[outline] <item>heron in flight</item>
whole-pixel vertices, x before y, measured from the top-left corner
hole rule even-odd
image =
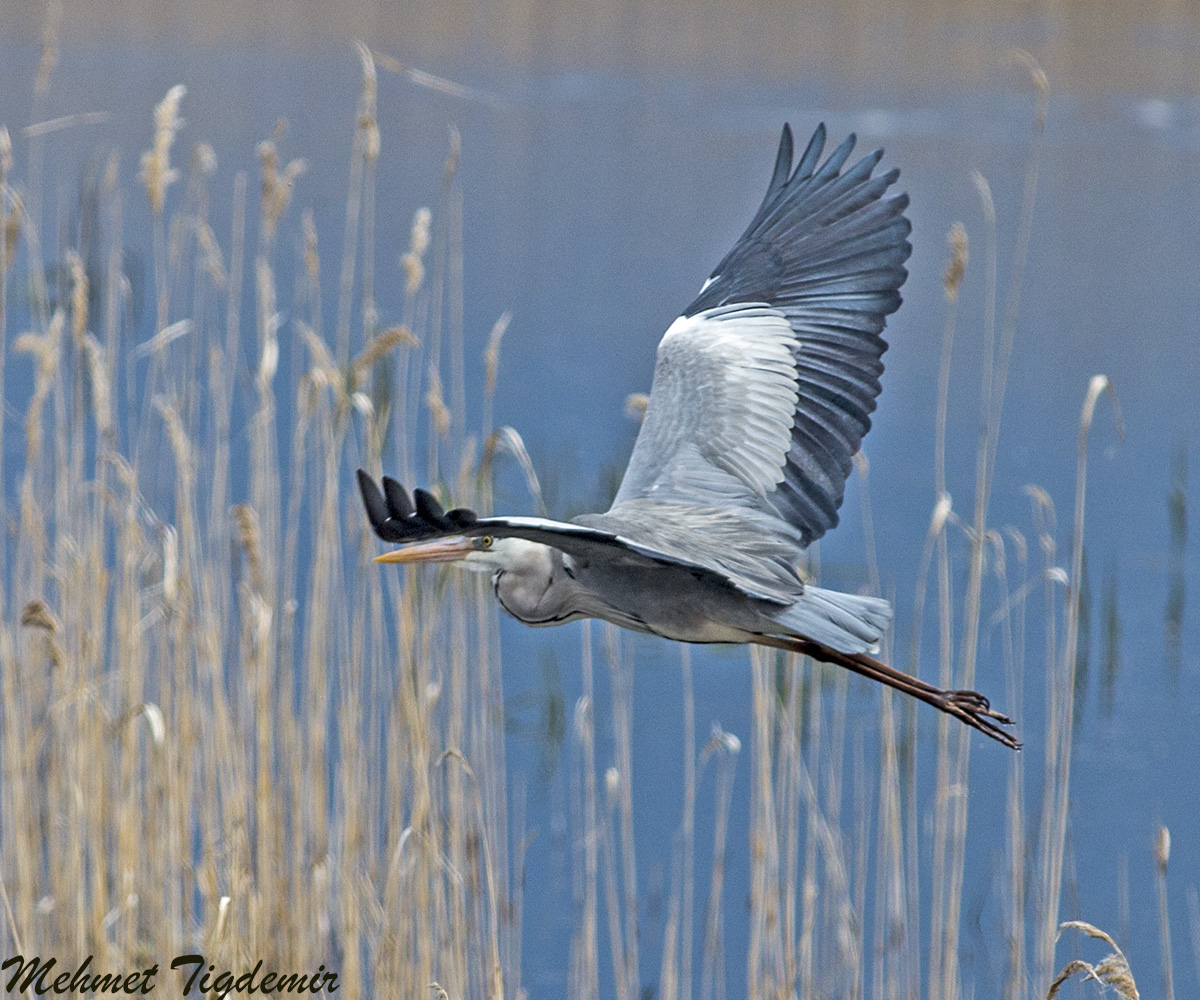
[[[1003,727],[1012,723],[977,692],[940,689],[875,659],[893,612],[887,600],[819,588],[804,579],[799,569],[804,550],[837,524],[845,484],[880,391],[885,318],[899,307],[909,253],[908,195],[887,193],[900,173],[895,169],[873,176],[884,152],[879,149],[843,171],[856,141],[852,134],[822,161],[826,129],[818,126],[793,171],[793,132],[785,124],[767,193],[752,222],[659,343],[649,403],[621,486],[609,510],[561,522],[535,517],[480,517],[463,507],[446,511],[429,492],[416,488],[413,495],[387,476],[380,487],[361,469],[357,475],[368,519],[379,538],[404,546],[376,558],[383,563],[455,562],[488,574],[503,610],[528,625],[547,627],[590,616],[630,629],[689,643],[757,643],[833,663],[927,702],[1013,749],[1020,745]]]

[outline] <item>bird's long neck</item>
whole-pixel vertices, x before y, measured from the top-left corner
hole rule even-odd
[[[509,614],[526,624],[535,626],[560,624],[581,616],[584,612],[579,600],[579,590],[564,565],[562,553],[550,547],[527,542],[524,557],[516,567],[497,570],[492,576],[493,589],[500,604]]]

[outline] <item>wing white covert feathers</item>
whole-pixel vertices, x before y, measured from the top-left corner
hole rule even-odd
[[[650,400],[639,437],[618,497],[685,494],[709,502],[722,499],[705,494],[727,492],[729,487],[716,472],[731,476],[741,485],[763,498],[782,482],[798,395],[793,350],[794,335],[785,317],[763,305],[737,305],[716,308],[674,321],[659,344]]]
[[[826,131],[819,125],[793,172],[791,130],[785,125],[767,194],[749,227],[704,284],[698,297],[670,327],[660,346],[648,410],[612,512],[635,503],[739,506],[749,515],[771,514],[777,536],[803,548],[835,526],[852,460],[870,427],[887,345],[881,335],[887,316],[898,308],[910,245],[906,195],[883,196],[899,175],[895,169],[873,178],[883,150],[864,157],[843,173],[855,140],[852,134],[820,164]]]

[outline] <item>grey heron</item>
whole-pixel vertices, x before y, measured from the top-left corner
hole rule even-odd
[[[852,134],[822,161],[826,129],[818,126],[794,170],[792,129],[785,124],[766,196],[750,224],[659,343],[649,402],[622,484],[609,510],[560,522],[538,517],[480,517],[464,507],[445,511],[431,493],[383,478],[383,490],[361,469],[357,476],[369,521],[379,538],[404,547],[377,557],[378,562],[413,563],[452,561],[488,574],[503,610],[530,626],[550,626],[586,617],[688,643],[756,643],[830,662],[914,696],[1013,749],[1021,744],[1000,726],[1012,723],[977,692],[942,690],[874,658],[893,615],[887,600],[823,589],[805,580],[799,571],[803,550],[837,524],[845,484],[880,393],[885,319],[900,306],[910,246],[907,194],[886,194],[900,173],[895,169],[873,176],[884,152],[877,150],[843,171],[856,140]]]

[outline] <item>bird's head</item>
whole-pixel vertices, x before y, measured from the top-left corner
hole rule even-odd
[[[377,563],[407,563],[458,562],[468,569],[480,572],[520,572],[547,567],[550,551],[547,546],[517,538],[497,538],[489,535],[475,537],[453,536],[425,542],[409,544],[374,558]]]

